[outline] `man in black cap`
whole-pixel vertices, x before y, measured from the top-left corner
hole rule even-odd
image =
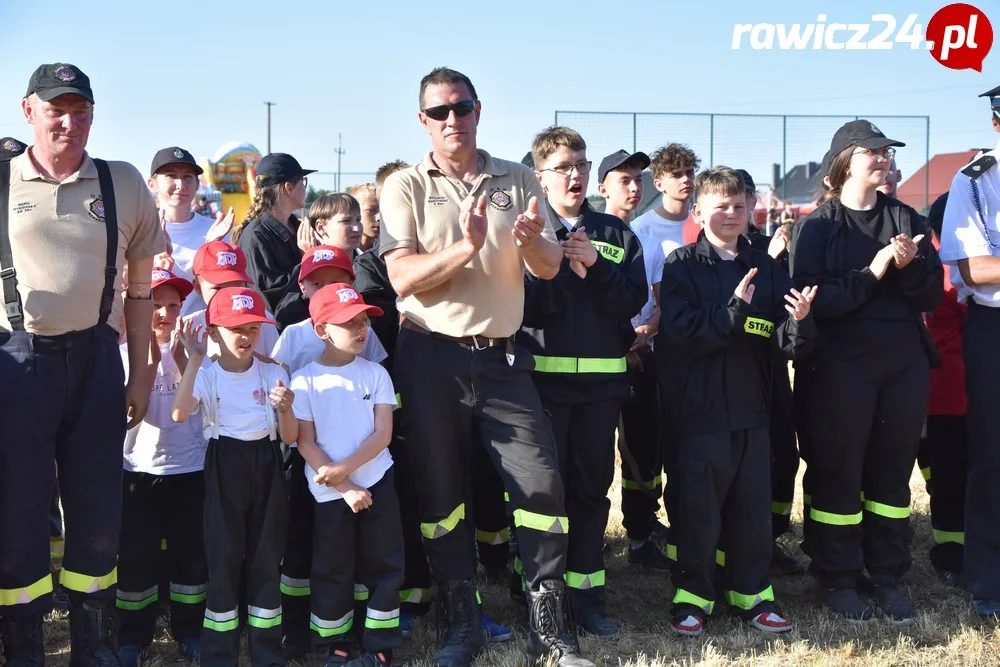
[[[958,290],[958,300],[968,305],[963,334],[963,353],[968,404],[966,419],[969,441],[964,540],[965,586],[972,594],[977,612],[984,617],[1000,617],[1000,497],[996,492],[996,481],[1000,473],[1000,441],[996,427],[996,397],[1000,391],[1000,356],[996,352],[996,343],[1000,330],[1000,172],[997,166],[1000,151],[998,147],[979,156],[957,173],[953,179],[944,214],[940,254],[942,261],[949,265],[952,285]],[[1000,86],[979,96],[989,98],[993,131],[1000,132]]]
[[[662,572],[670,571],[670,562],[662,550],[667,540],[668,529],[657,518],[662,488],[663,463],[659,427],[659,411],[656,368],[653,362],[651,344],[659,326],[659,312],[653,290],[654,277],[662,268],[664,258],[661,245],[654,237],[635,233],[642,248],[648,287],[647,302],[631,322],[636,338],[627,357],[631,395],[622,407],[618,441],[618,447],[621,457],[621,477],[623,524],[630,541],[628,563]],[[619,150],[603,158],[598,169],[598,191],[606,200],[605,212],[619,218],[625,225],[630,225],[633,212],[642,200],[643,184],[642,171],[650,165],[650,158],[644,153]]]
[[[144,418],[149,399],[149,364],[152,305],[150,290],[153,257],[165,247],[151,195],[138,170],[126,163],[92,159],[86,152],[95,101],[88,77],[73,64],[43,64],[32,74],[22,104],[23,115],[34,131],[34,143],[23,154],[0,164],[0,273],[5,309],[0,315],[0,417],[5,434],[0,443],[0,606],[4,652],[8,665],[43,665],[42,618],[51,608],[52,581],[49,572],[49,506],[57,470],[68,529],[60,583],[70,598],[71,665],[118,665],[110,644],[121,506],[122,446],[126,429]],[[131,373],[126,384],[118,345],[124,331]],[[124,300],[120,294],[125,263],[130,277]]]

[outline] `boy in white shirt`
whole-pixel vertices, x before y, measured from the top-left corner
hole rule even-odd
[[[289,502],[288,537],[282,565],[281,579],[285,656],[290,659],[301,657],[310,650],[310,574],[312,567],[314,508],[315,502],[305,480],[305,461],[294,446],[286,463],[289,482]],[[353,282],[355,275],[349,254],[344,249],[329,245],[322,245],[311,248],[303,255],[297,282],[303,298],[309,300],[319,289],[328,284]],[[325,352],[325,343],[317,334],[311,318],[284,327],[270,354],[271,358],[286,366],[292,374],[319,358]],[[369,326],[360,358],[379,364],[388,356],[373,330]],[[359,597],[364,594],[359,588]]]
[[[393,480],[392,458],[387,449],[392,435],[392,414],[397,405],[392,382],[385,368],[357,356],[363,348],[368,329],[367,314],[381,315],[383,310],[366,304],[350,284],[342,283],[322,287],[310,298],[310,313],[317,335],[324,339],[325,351],[319,358],[294,374],[291,385],[299,397],[293,408],[299,425],[298,449],[308,464],[305,473],[316,501],[312,585],[313,646],[327,655],[324,667],[389,667],[393,649],[402,644],[399,623],[399,589],[403,579],[404,561],[399,508]],[[367,589],[368,596],[360,656],[349,661],[352,645],[348,638],[354,622],[354,594],[356,581]]]
[[[242,250],[238,245],[216,240],[205,243],[195,253],[192,264],[194,292],[200,295],[207,304],[220,289],[228,287],[248,287],[254,284],[246,272],[247,261]],[[277,342],[278,332],[270,313],[264,310],[266,321],[261,324],[258,341],[253,351],[266,358]],[[190,321],[206,330],[206,310],[202,309],[184,315],[184,323]],[[211,337],[208,341],[208,352],[204,362],[206,366],[220,356],[219,345]]]
[[[217,225],[213,219],[192,211],[192,204],[199,185],[199,177],[204,173],[189,151],[177,146],[171,146],[160,150],[153,156],[147,185],[156,198],[164,230],[170,241],[169,254],[172,260],[168,268],[178,277],[188,281],[193,280],[193,261],[196,251],[208,241],[225,238],[229,233],[233,220],[231,207],[230,214]],[[182,307],[183,316],[204,308],[206,302],[198,293],[186,299]]]
[[[659,206],[634,219],[631,226],[636,234],[653,237],[662,244],[664,258],[674,250],[696,239],[698,230],[690,214],[694,189],[695,175],[700,161],[692,150],[680,144],[672,143],[659,149],[652,154],[649,167],[654,177],[653,183],[662,196]],[[654,276],[653,284],[660,283],[661,265]],[[693,232],[694,238],[689,238]]]
[[[274,323],[265,315],[264,298],[251,288],[227,287],[218,291],[208,303],[206,338],[202,326],[187,320],[180,336],[189,359],[171,408],[171,419],[180,423],[201,410],[205,437],[209,440],[205,460],[205,546],[209,576],[202,639],[201,664],[205,667],[236,667],[239,656],[239,606],[243,581],[248,613],[250,658],[254,667],[285,665],[281,644],[281,596],[279,586],[279,566],[285,543],[287,501],[280,444],[295,442],[298,427],[291,406],[294,398],[286,371],[279,364],[261,362],[254,353],[263,323]],[[206,369],[203,365],[209,336],[220,348],[220,357]]]
[[[157,616],[159,582],[169,573],[170,587],[170,632],[188,660],[196,660],[200,652],[200,639],[208,577],[203,540],[203,520],[205,485],[203,473],[205,446],[200,415],[179,425],[170,419],[170,407],[187,361],[179,344],[177,326],[183,302],[193,289],[189,281],[156,267],[152,272],[151,290],[153,303],[151,363],[157,365],[149,405],[144,421],[127,432],[124,445],[123,508],[118,568],[119,576],[116,603],[120,642],[119,657],[124,667],[136,667],[140,655],[153,640]],[[128,372],[127,345],[121,344],[122,358]],[[161,539],[167,540],[166,560],[161,553]]]

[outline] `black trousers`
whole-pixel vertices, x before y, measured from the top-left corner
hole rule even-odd
[[[475,446],[472,451],[473,472],[471,494],[476,545],[479,562],[485,569],[500,570],[506,568],[509,557],[510,527],[511,521],[507,511],[503,481],[483,447]]]
[[[414,479],[409,446],[402,431],[402,414],[406,407],[401,404],[394,414],[394,428],[389,450],[393,458],[393,478],[395,491],[398,501],[404,553],[404,576],[399,593],[401,610],[405,613],[423,614],[429,609],[431,597],[431,575],[421,536],[420,528],[421,514],[419,508],[417,490]],[[399,395],[396,399],[401,403]]]
[[[317,503],[312,579],[312,607],[311,624],[314,649],[325,652],[333,643],[351,641],[351,631],[355,624],[356,591],[364,591],[365,613],[360,643],[365,652],[376,652],[397,648],[401,643],[399,619],[400,611],[400,589],[404,574],[404,558],[399,506],[394,487],[393,472],[391,467],[379,482],[369,489],[372,496],[372,507],[355,514],[343,499]]]
[[[564,482],[566,511],[571,527],[566,565],[566,580],[576,606],[604,610],[605,567],[603,555],[604,539],[611,502],[607,495],[615,474],[614,435],[621,414],[622,400],[610,400],[569,404],[553,402],[543,394],[542,401],[551,419],[557,446],[560,471]]]
[[[1000,521],[1000,497],[997,493],[997,481],[1000,477],[1000,434],[996,426],[996,397],[1000,395],[1000,357],[997,353],[996,345],[1000,331],[1000,309],[969,304],[963,334],[963,350],[967,388],[968,470],[965,509],[965,585],[975,599],[1000,600],[1000,532],[997,528]]]
[[[203,517],[204,513],[205,481],[203,471],[163,476],[125,471],[123,475],[123,507],[119,562],[119,581],[116,600],[120,644],[146,646],[152,643],[158,609],[159,585],[165,572],[169,582],[171,633],[176,641],[199,637],[203,623],[208,575],[204,547]],[[161,542],[165,538],[168,550],[161,552]]]
[[[421,531],[433,575],[436,580],[471,579],[475,574],[474,538],[467,516],[466,497],[471,471],[471,447],[484,446],[500,474],[511,499],[526,581],[535,589],[542,580],[564,577],[568,528],[552,430],[529,374],[534,362],[531,353],[517,345],[512,365],[508,363],[503,346],[478,350],[403,328],[397,341],[395,373],[404,408],[404,428],[422,513]]]
[[[910,479],[916,456],[929,389],[929,369],[926,354],[915,332],[913,338],[897,338],[869,346],[829,347],[797,365],[795,399],[797,427],[802,456],[808,465],[804,479],[804,491],[808,506],[804,523],[804,550],[812,557],[812,571],[830,588],[854,587],[857,575],[866,567],[875,584],[895,585],[911,565],[910,541]]]
[[[280,587],[282,602],[282,626],[285,642],[290,646],[306,647],[310,645],[309,623],[310,603],[310,575],[312,564],[315,499],[309,489],[305,473],[305,462],[297,448],[291,448],[285,468],[288,479],[288,500],[287,535],[281,567]]]
[[[772,460],[771,473],[771,504],[773,537],[776,538],[788,531],[793,502],[796,477],[799,465],[799,456],[793,412],[793,397],[786,361],[775,362],[770,423],[770,436]]]
[[[725,565],[722,575],[728,603],[739,614],[750,616],[773,610],[773,594],[768,577],[773,541],[768,507],[770,455],[768,428],[679,436],[675,456],[668,471],[671,481],[669,488],[671,506],[678,508],[671,525],[671,539],[676,545],[676,560],[672,573],[672,581],[676,589],[673,601],[675,618],[693,614],[703,617],[713,612],[716,594],[716,548],[725,552]]]
[[[968,434],[965,415],[928,415],[926,419],[926,438],[921,440],[918,459],[930,496],[931,520],[934,542],[928,555],[935,570],[962,573],[964,568],[964,557],[966,481],[968,473]]]
[[[0,440],[0,616],[42,614],[51,609],[50,540],[50,506],[58,468],[58,485],[65,513],[66,537],[60,584],[72,597],[112,599],[118,577],[117,560],[121,512],[122,447],[126,422],[124,373],[115,330],[106,325],[49,338],[23,332],[0,332],[0,421],[3,425],[3,436]]]
[[[647,539],[658,524],[657,514],[663,489],[662,469],[664,464],[661,443],[659,394],[656,365],[652,352],[640,354],[642,368],[629,368],[631,395],[621,408],[621,426],[618,437],[618,446],[622,461],[621,474],[623,524],[630,540],[641,541]]]
[[[241,585],[245,579],[250,659],[253,667],[283,667],[285,662],[281,645],[282,617],[280,583],[280,563],[286,542],[288,503],[283,476],[283,461],[279,444],[266,438],[258,441],[244,441],[223,437],[209,441],[205,461],[205,547],[209,576],[202,642],[201,664],[205,667],[235,667],[239,657],[239,612]]]

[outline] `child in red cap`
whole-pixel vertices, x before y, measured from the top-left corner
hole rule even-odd
[[[281,588],[282,594],[284,643],[286,656],[290,658],[303,656],[310,651],[310,574],[312,567],[314,511],[315,501],[307,486],[304,459],[293,446],[286,463],[289,480],[289,505],[288,538],[282,564]],[[303,256],[298,275],[298,284],[302,297],[308,301],[319,289],[329,284],[353,282],[354,274],[351,258],[342,248],[326,245],[310,248]],[[311,318],[284,327],[270,354],[271,358],[287,367],[292,374],[323,355],[325,348],[324,341],[316,334]],[[374,363],[380,363],[388,356],[371,327],[368,327],[364,348],[358,356]]]
[[[205,461],[205,547],[209,574],[200,663],[205,667],[230,667],[237,664],[239,653],[239,608],[241,585],[245,576],[251,663],[256,667],[285,665],[281,642],[281,596],[279,586],[279,566],[286,538],[287,500],[283,477],[283,458],[278,438],[286,444],[296,441],[297,423],[291,410],[294,394],[286,385],[289,376],[279,364],[262,362],[254,354],[263,324],[274,323],[265,313],[263,296],[246,287],[222,287],[210,298],[206,315],[208,331],[190,320],[184,323],[181,339],[190,359],[171,407],[171,419],[180,423],[201,410],[207,446]],[[209,337],[219,346],[220,357],[208,367],[203,367]]]
[[[207,305],[219,290],[225,287],[249,287],[254,283],[247,273],[247,260],[241,248],[234,244],[217,240],[208,242],[199,247],[195,254],[192,265],[194,292],[202,297]],[[259,355],[268,356],[278,340],[278,332],[270,313],[264,310],[267,321],[261,324],[259,340],[254,349]],[[203,309],[184,315],[184,323],[190,321],[203,328],[207,328],[206,317],[207,310]],[[220,351],[217,344],[210,337],[208,344],[207,364],[219,357]]]
[[[141,654],[152,641],[156,623],[159,582],[169,573],[171,633],[189,660],[196,659],[200,651],[200,640],[207,576],[203,537],[204,474],[205,443],[200,416],[178,425],[170,419],[170,407],[187,361],[179,341],[177,325],[185,298],[192,292],[192,283],[164,269],[152,269],[151,292],[154,305],[150,357],[153,382],[148,410],[142,422],[126,433],[123,456],[123,500],[116,600],[120,644],[119,657],[125,667],[135,667]],[[124,343],[121,348],[123,362],[128,373],[128,353]],[[166,560],[161,553],[161,539],[167,540]]]
[[[319,358],[292,375],[292,387],[297,393],[294,411],[299,423],[298,449],[305,460],[309,487],[316,499],[311,620],[314,647],[327,654],[327,665],[345,663],[351,667],[386,667],[391,664],[392,650],[400,645],[399,594],[404,565],[399,507],[393,481],[392,458],[387,449],[392,433],[392,413],[396,407],[395,392],[387,370],[356,355],[363,350],[368,331],[368,314],[381,315],[383,310],[366,304],[350,284],[338,283],[322,287],[310,298],[310,314],[316,334],[323,340],[326,348]],[[360,656],[348,662],[353,646],[349,634],[354,624],[354,593],[356,581],[368,590]]]

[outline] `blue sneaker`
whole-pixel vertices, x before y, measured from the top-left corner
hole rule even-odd
[[[501,625],[486,615],[481,613],[481,623],[484,634],[489,642],[505,642],[513,638],[513,632],[510,628]]]
[[[420,615],[407,612],[401,612],[399,616],[401,636],[404,637],[409,637],[412,633],[414,624],[420,617]]]
[[[1000,620],[1000,600],[992,599],[974,599],[975,610],[980,617],[987,619]]]
[[[138,645],[130,645],[123,645],[119,648],[118,655],[119,660],[124,667],[137,667],[140,656],[146,647]]]
[[[179,641],[179,645],[186,660],[190,662],[195,662],[200,660],[201,645],[201,641],[200,637],[191,637]]]

